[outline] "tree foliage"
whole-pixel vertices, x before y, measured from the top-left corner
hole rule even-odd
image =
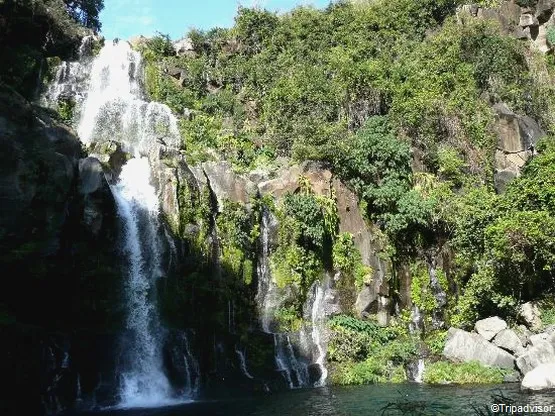
[[[86,27],[98,31],[101,29],[101,23],[98,16],[104,7],[104,0],[64,0],[69,14],[77,21]]]
[[[485,313],[508,312],[520,301],[536,297],[553,283],[551,222],[555,211],[553,147],[548,140],[502,196],[492,188],[496,139],[492,104],[503,102],[515,112],[536,118],[546,132],[555,134],[553,70],[523,43],[506,34],[496,21],[453,15],[460,1],[377,0],[373,1],[336,1],[325,8],[299,7],[282,16],[262,9],[240,8],[232,29],[192,30],[189,35],[194,50],[178,57],[163,51],[170,40],[163,36],[147,46],[153,57],[147,70],[147,87],[152,97],[168,103],[181,117],[180,127],[190,162],[220,157],[231,161],[237,170],[270,169],[277,158],[285,156],[295,162],[318,160],[324,163],[356,193],[368,219],[377,223],[389,238],[389,253],[397,261],[416,263],[440,248],[453,252],[449,287],[457,292],[452,315],[464,324]],[[274,254],[275,273],[283,284],[293,284],[306,290],[323,268],[336,266],[360,277],[365,273],[345,261],[351,244],[346,235],[337,239],[329,209],[313,195],[301,192],[287,197],[281,209],[280,247]],[[163,70],[172,66],[181,69],[179,82],[171,78]],[[482,6],[497,6],[497,1],[480,1]]]

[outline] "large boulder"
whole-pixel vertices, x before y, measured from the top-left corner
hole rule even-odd
[[[474,330],[489,342],[499,333],[503,330],[507,328],[507,323],[499,317],[491,317],[476,322]]]
[[[487,366],[492,366],[510,369],[514,368],[515,358],[510,354],[504,350],[488,342],[481,336],[477,334],[467,332],[463,330],[454,328],[449,328],[443,355],[450,360],[468,362],[473,361],[477,361]]]
[[[104,177],[102,165],[98,159],[93,157],[87,157],[79,160],[78,166],[79,176],[79,192],[83,194],[90,194],[100,189],[103,183]]]
[[[535,331],[541,329],[542,325],[541,317],[541,313],[536,303],[532,302],[527,302],[520,306],[519,311],[519,317],[522,322],[530,329],[535,330]]]
[[[538,23],[543,24],[547,22],[553,14],[555,10],[555,0],[539,0],[536,6],[535,18],[540,22]]]
[[[193,43],[190,38],[186,37],[185,37],[173,43],[173,47],[177,56],[184,56],[191,57],[195,56],[195,52]]]
[[[495,345],[517,356],[523,355],[526,351],[521,340],[516,333],[512,330],[508,329],[504,329],[496,335],[492,342]]]
[[[529,117],[518,115],[511,111],[505,103],[499,103],[493,106],[496,116],[495,129],[497,136],[497,148],[495,156],[495,184],[498,191],[502,192],[510,181],[520,175],[520,170],[533,153],[536,143],[545,134],[536,121]]]
[[[383,250],[383,244],[379,238],[379,230],[365,221],[357,196],[337,179],[333,179],[332,184],[336,196],[339,220],[339,232],[344,233],[349,233],[353,235],[355,245],[361,254],[363,264],[370,267],[370,272],[364,280],[364,285],[356,296],[355,309],[358,315],[373,314],[377,315],[380,324],[387,325],[390,314],[389,284],[386,277],[388,268],[388,264],[384,256],[380,255]],[[347,293],[342,293],[342,299],[351,300]]]
[[[550,337],[554,334],[555,334],[555,325],[551,325],[546,328],[544,332],[538,334],[530,335],[529,339],[529,343],[533,346],[535,346],[539,345],[544,342],[549,341]]]
[[[235,173],[232,168],[230,162],[207,162],[202,164],[202,169],[210,187],[218,202],[218,209],[220,213],[223,208],[223,204],[226,199],[236,202],[240,202],[246,204],[250,202],[250,197],[256,192],[256,185],[246,178]]]
[[[537,343],[527,350],[527,352],[517,358],[516,363],[522,374],[526,375],[526,374],[542,364],[551,363],[555,363],[555,334],[552,334],[546,341],[538,341]]]
[[[296,165],[283,169],[277,173],[275,178],[270,180],[264,181],[258,184],[258,188],[261,195],[265,195],[270,194],[277,198],[281,198],[286,194],[295,192],[300,188],[299,180],[302,176],[309,181],[315,194],[320,195],[329,195],[331,191],[331,187],[332,173],[328,170],[323,168],[316,163],[304,163],[301,165]]]
[[[522,382],[522,389],[537,390],[555,389],[555,362],[552,363],[542,364],[537,367],[526,374]]]
[[[519,25],[522,27],[536,26],[540,25],[538,20],[535,16],[530,13],[526,13],[521,15]]]

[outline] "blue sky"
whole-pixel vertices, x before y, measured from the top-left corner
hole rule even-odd
[[[165,34],[169,34],[172,39],[179,39],[192,28],[205,29],[216,27],[229,27],[233,24],[233,20],[239,5],[248,6],[258,6],[280,12],[288,11],[298,5],[305,4],[323,7],[329,5],[329,0],[171,0],[104,0],[105,7],[100,16],[102,24],[102,33],[107,39],[120,38],[124,39],[141,34],[147,36],[159,31]]]

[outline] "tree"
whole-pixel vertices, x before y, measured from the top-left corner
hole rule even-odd
[[[82,24],[86,27],[98,31],[101,29],[101,24],[99,20],[99,13],[103,10],[104,6],[103,0],[64,0],[67,10],[71,17]]]

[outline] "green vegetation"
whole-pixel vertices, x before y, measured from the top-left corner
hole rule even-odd
[[[367,217],[383,230],[392,266],[407,265],[412,274],[411,297],[429,319],[430,313],[441,313],[449,324],[470,327],[477,318],[497,314],[510,318],[520,303],[553,293],[555,240],[554,206],[555,68],[546,57],[504,32],[497,21],[454,14],[461,1],[377,0],[356,2],[338,1],[321,10],[303,6],[281,16],[261,9],[240,8],[231,29],[193,30],[188,34],[192,49],[177,57],[167,36],[161,34],[140,46],[147,62],[146,86],[151,98],[167,103],[179,116],[184,149],[190,163],[221,159],[229,160],[238,171],[269,167],[282,155],[294,162],[318,159],[357,194]],[[372,271],[363,267],[350,235],[338,235],[334,196],[316,196],[306,186],[300,192],[288,196],[275,208],[280,224],[277,249],[272,253],[272,273],[280,286],[290,285],[299,296],[295,305],[286,305],[298,311],[312,283],[326,270],[341,270],[342,284],[360,287],[371,280]],[[535,118],[547,135],[517,180],[500,196],[493,187],[494,159],[496,143],[494,104],[503,102],[515,113]],[[440,288],[448,294],[446,306],[438,304],[431,286],[430,265],[439,254],[450,258],[449,264],[435,268]],[[242,261],[238,251],[225,254],[235,269]],[[392,293],[399,293],[401,284],[394,271],[390,284]],[[496,7],[500,1],[479,1],[480,6]]]
[[[233,202],[226,200],[223,205],[221,214],[217,217],[216,222],[221,249],[221,259],[224,269],[230,272],[231,276],[241,276],[245,284],[250,284],[252,281],[256,256],[255,244],[259,234],[257,218],[252,216],[243,204]]]
[[[61,121],[69,125],[73,122],[74,115],[75,103],[73,99],[59,98],[57,108],[59,118]]]
[[[401,382],[406,381],[404,366],[415,359],[418,348],[418,341],[410,337],[402,326],[380,327],[374,322],[361,320],[345,315],[337,315],[330,319],[329,326],[332,333],[328,347],[328,359],[333,370],[331,377],[334,384],[362,384],[384,382]]]
[[[550,299],[546,299],[541,301],[539,305],[540,309],[541,316],[541,320],[544,327],[550,325],[555,325],[555,297]]]
[[[333,244],[332,257],[333,264],[335,269],[341,272],[342,276],[341,282],[350,283],[354,282],[356,288],[360,290],[364,284],[370,284],[373,272],[372,268],[363,264],[361,255],[357,248],[356,248],[353,235],[349,233],[340,233]]]
[[[101,24],[99,20],[99,15],[104,7],[104,0],[64,0],[68,12],[70,16],[85,27],[99,31],[101,27]]]
[[[314,282],[324,270],[326,258],[329,258],[329,250],[337,229],[337,214],[333,194],[329,197],[315,195],[308,180],[301,177],[300,182],[301,189],[299,193],[286,195],[281,206],[277,206],[277,213],[280,223],[277,248],[271,257],[271,263],[273,274],[278,286],[293,285],[299,292],[297,307],[300,312],[308,291]]]
[[[298,331],[301,329],[303,322],[301,318],[299,318],[298,313],[294,306],[288,307],[281,307],[275,311],[274,316],[278,324],[280,332],[293,332]]]
[[[436,356],[440,356],[443,352],[445,346],[447,331],[441,330],[435,330],[437,331],[432,331],[428,333],[424,340],[424,342],[428,348],[431,353]]]
[[[551,45],[555,45],[555,26],[551,25],[553,26],[548,27],[546,36],[547,40]]]
[[[432,384],[501,384],[508,371],[497,368],[486,367],[477,362],[462,363],[458,364],[444,361],[438,361],[431,363],[427,363],[425,367],[423,378],[424,382]]]

